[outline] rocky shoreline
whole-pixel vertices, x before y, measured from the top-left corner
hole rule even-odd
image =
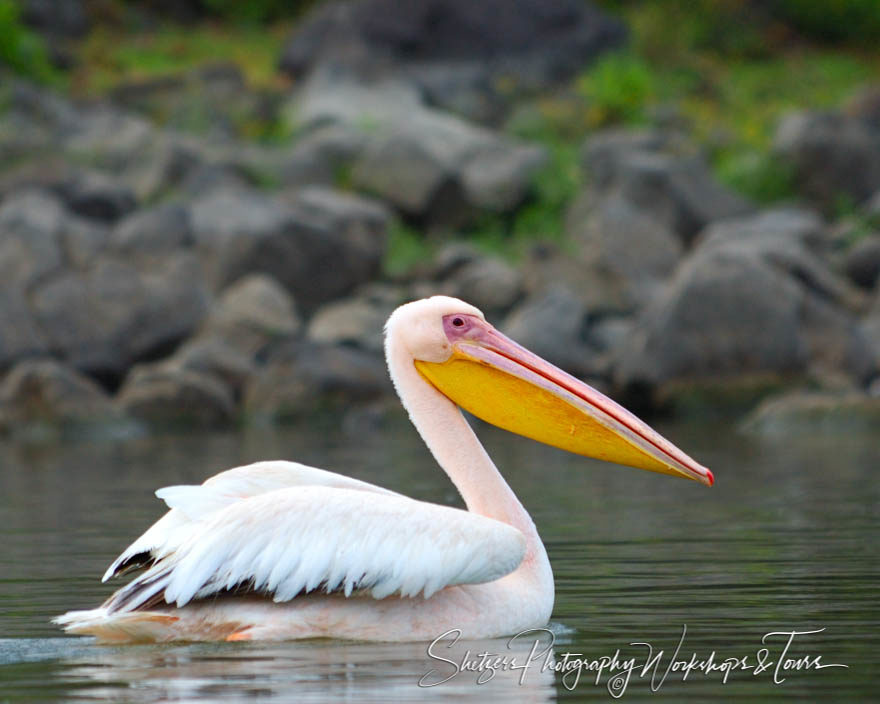
[[[880,92],[869,90],[841,111],[793,114],[779,125],[775,150],[793,169],[800,187],[799,202],[761,210],[717,182],[695,144],[678,129],[605,130],[591,134],[581,149],[582,191],[567,207],[565,240],[537,243],[519,265],[456,240],[407,272],[391,276],[383,269],[392,225],[398,218],[425,232],[450,232],[480,217],[513,215],[532,198],[536,175],[548,164],[547,149],[498,129],[499,114],[511,112],[515,99],[499,95],[494,77],[530,64],[521,94],[532,94],[569,71],[547,47],[529,46],[525,53],[454,57],[441,42],[401,56],[389,49],[387,32],[367,15],[335,15],[324,6],[303,26],[343,26],[359,40],[309,51],[314,35],[294,35],[281,65],[300,79],[276,108],[295,129],[296,139],[270,147],[223,134],[223,110],[218,108],[218,129],[199,136],[150,119],[152,108],[170,94],[154,85],[132,86],[99,103],[77,103],[24,81],[4,76],[0,97],[0,430],[15,435],[38,429],[218,427],[301,418],[317,409],[383,404],[392,393],[381,356],[381,327],[390,311],[404,301],[443,292],[479,306],[500,328],[537,352],[641,410],[681,409],[701,395],[718,404],[745,388],[749,406],[779,389],[810,388],[813,394],[785,396],[761,407],[746,427],[773,432],[831,415],[876,425],[880,400],[880,233],[880,199]],[[180,85],[203,100],[249,95],[233,66],[195,72]],[[625,32],[610,19],[584,15],[581,30],[582,61],[623,40]],[[853,217],[829,220],[829,203],[843,191],[858,204]],[[410,17],[414,37],[422,20]]]

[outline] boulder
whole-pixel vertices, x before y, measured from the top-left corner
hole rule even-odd
[[[445,281],[449,294],[471,303],[481,310],[490,318],[500,317],[508,312],[524,295],[524,283],[522,274],[515,268],[497,257],[478,256],[456,268],[452,274]]]
[[[189,210],[182,205],[175,203],[167,203],[139,210],[118,222],[114,228],[110,238],[111,246],[118,252],[136,256],[143,255],[151,256],[167,254],[192,247],[194,243]]]
[[[253,360],[264,347],[273,342],[295,336],[301,328],[301,322],[294,301],[285,289],[274,279],[264,274],[250,274],[225,290],[213,307],[209,316],[197,334],[196,339],[221,338],[248,359]]]
[[[27,300],[22,287],[12,284],[0,287],[0,371],[4,370],[17,360],[27,357],[39,356],[48,353],[48,343],[42,331],[37,326],[30,311]]]
[[[291,117],[305,127],[330,124],[359,129],[366,135],[365,143],[355,160],[350,175],[352,184],[389,202],[406,215],[441,224],[457,224],[471,217],[476,210],[485,209],[495,212],[509,212],[519,206],[529,192],[535,172],[546,163],[546,152],[540,147],[529,145],[476,126],[422,104],[420,95],[410,84],[397,80],[364,81],[345,78],[328,71],[321,71],[311,77],[289,105]]]
[[[864,201],[880,188],[880,132],[873,131],[860,119],[835,112],[804,112],[788,114],[781,122],[774,137],[774,151],[792,166],[802,193],[826,209],[834,208],[843,194],[857,202]]]
[[[307,338],[315,343],[331,345],[350,345],[381,355],[384,343],[383,332],[384,324],[396,306],[370,300],[365,297],[355,297],[326,304],[317,310],[308,325]]]
[[[120,415],[109,397],[95,382],[53,359],[30,359],[18,363],[6,376],[0,385],[0,430],[8,432],[29,432],[41,428],[69,428],[73,426],[95,425],[120,421]]]
[[[41,191],[29,190],[9,195],[0,205],[0,283],[4,287],[17,286],[27,289],[50,274],[61,269],[64,263],[61,235],[67,215],[62,204],[50,194]]]
[[[675,136],[656,131],[639,132],[629,135],[612,130],[591,137],[583,148],[583,162],[598,200],[615,191],[645,217],[660,223],[679,236],[685,245],[689,245],[700,231],[711,222],[748,213],[752,208],[745,200],[716,181],[704,160],[692,147]]]
[[[141,365],[132,369],[119,392],[117,402],[120,408],[130,416],[151,426],[174,428],[182,427],[215,428],[230,425],[235,418],[236,410],[232,393],[228,387],[212,375],[186,369],[174,364]]]
[[[85,217],[106,222],[114,222],[135,209],[136,203],[134,194],[128,187],[109,175],[95,171],[83,171],[74,174],[66,181],[57,186],[59,195],[71,211]]]
[[[264,273],[273,277],[292,293],[298,304],[307,309],[347,293],[374,276],[384,251],[386,219],[381,208],[356,198],[324,191],[309,191],[289,204],[250,190],[222,187],[198,197],[192,204],[193,231],[198,247],[205,253],[215,286],[220,289],[249,273]]]
[[[515,307],[500,326],[503,332],[538,355],[577,376],[589,376],[596,373],[596,353],[586,345],[587,311],[580,299],[560,284],[543,291],[533,294]]]
[[[675,276],[657,299],[645,309],[623,350],[614,372],[616,384],[625,388],[645,386],[651,388],[672,379],[747,374],[761,372],[794,373],[805,369],[808,359],[806,345],[800,333],[800,314],[803,292],[795,281],[783,276],[759,258],[721,250],[702,251],[698,250],[677,269]]]
[[[136,265],[132,262],[109,256],[100,257],[87,271],[64,271],[35,288],[31,301],[35,322],[44,333],[49,350],[80,370],[113,381],[135,362],[153,356],[175,345],[193,331],[207,312],[209,296],[198,262],[190,255],[175,256]]]
[[[378,355],[349,347],[317,344],[310,342],[288,343],[275,350],[263,368],[251,380],[245,392],[245,414],[254,421],[284,421],[311,414],[318,410],[343,406],[353,402],[368,402],[391,394],[392,390],[384,363]]]
[[[602,51],[622,44],[626,36],[625,26],[619,21],[609,17],[589,3],[572,0],[490,0],[476,4],[461,0],[422,0],[402,5],[391,0],[362,0],[354,3],[326,3],[318,6],[298,26],[284,48],[280,62],[281,69],[297,78],[304,76],[319,62],[356,69],[392,66],[419,79],[424,68],[445,67],[452,75],[443,82],[450,88],[473,85],[475,70],[491,85],[503,76],[514,84],[541,85],[571,76]],[[452,103],[459,92],[441,93],[436,77],[429,74],[425,76],[425,85],[433,87],[435,99],[448,95]]]
[[[844,271],[851,281],[862,288],[870,290],[874,288],[880,277],[880,234],[872,234],[857,241],[845,254],[843,262]]]
[[[841,372],[863,382],[872,372],[873,364],[867,342],[859,330],[852,312],[864,306],[863,297],[831,272],[804,244],[813,237],[809,218],[772,212],[718,223],[707,230],[695,251],[685,260],[656,300],[645,309],[615,369],[616,382],[626,387],[647,384],[649,388],[675,379],[703,379],[760,374],[798,374],[810,367]]]
[[[746,418],[740,427],[746,432],[764,435],[787,436],[795,434],[868,432],[880,432],[880,398],[875,398],[859,392],[812,392],[796,391],[773,397],[766,400]]]
[[[580,277],[587,282],[577,287],[583,292],[585,302],[592,314],[596,315],[628,313],[637,310],[655,297],[659,288],[671,275],[684,253],[681,240],[669,228],[643,212],[619,192],[612,192],[598,199],[592,190],[588,190],[570,207],[566,220],[566,233],[576,247],[574,257],[580,269]]]
[[[311,185],[337,186],[348,178],[348,174],[355,159],[361,152],[367,143],[368,135],[361,130],[350,126],[331,124],[324,127],[311,130],[295,142],[292,148],[279,155],[277,167],[279,182],[286,187],[300,187]]]

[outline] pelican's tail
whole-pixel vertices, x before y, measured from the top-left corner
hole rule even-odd
[[[82,635],[93,635],[101,642],[113,643],[128,642],[151,642],[174,640],[177,631],[175,627],[178,617],[166,613],[145,611],[128,612],[112,611],[104,607],[89,610],[71,611],[52,619],[52,623],[59,625],[67,632]]]

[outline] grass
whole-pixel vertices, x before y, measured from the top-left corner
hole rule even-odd
[[[119,29],[99,26],[90,33],[79,49],[79,63],[70,76],[70,87],[76,95],[91,96],[104,94],[123,81],[135,81],[159,77],[219,62],[232,62],[241,69],[249,85],[259,88],[283,88],[288,84],[276,69],[283,42],[290,30],[290,23],[281,22],[266,26],[205,23],[192,26],[165,25],[155,30],[127,34],[124,42],[119,42]]]

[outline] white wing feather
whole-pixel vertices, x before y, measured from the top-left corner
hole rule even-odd
[[[264,461],[227,470],[208,479],[202,485],[166,487],[157,491],[156,495],[165,501],[170,510],[133,543],[112,563],[103,576],[102,581],[106,581],[121,571],[127,562],[139,554],[146,553],[157,559],[174,551],[179,545],[188,525],[241,499],[284,488],[299,486],[323,486],[353,489],[391,495],[398,495],[375,485],[323,470],[288,461]]]
[[[377,600],[395,593],[410,597],[422,593],[426,598],[445,586],[493,581],[516,569],[525,553],[525,537],[510,525],[457,509],[421,502],[388,492],[365,494],[364,490],[317,485],[278,489],[239,500],[211,512],[186,526],[176,547],[143,574],[114,594],[106,604],[111,610],[132,610],[162,595],[165,601],[180,606],[242,584],[271,595],[276,602],[286,601],[320,587],[328,592],[342,590],[347,597],[355,590],[368,589]]]

